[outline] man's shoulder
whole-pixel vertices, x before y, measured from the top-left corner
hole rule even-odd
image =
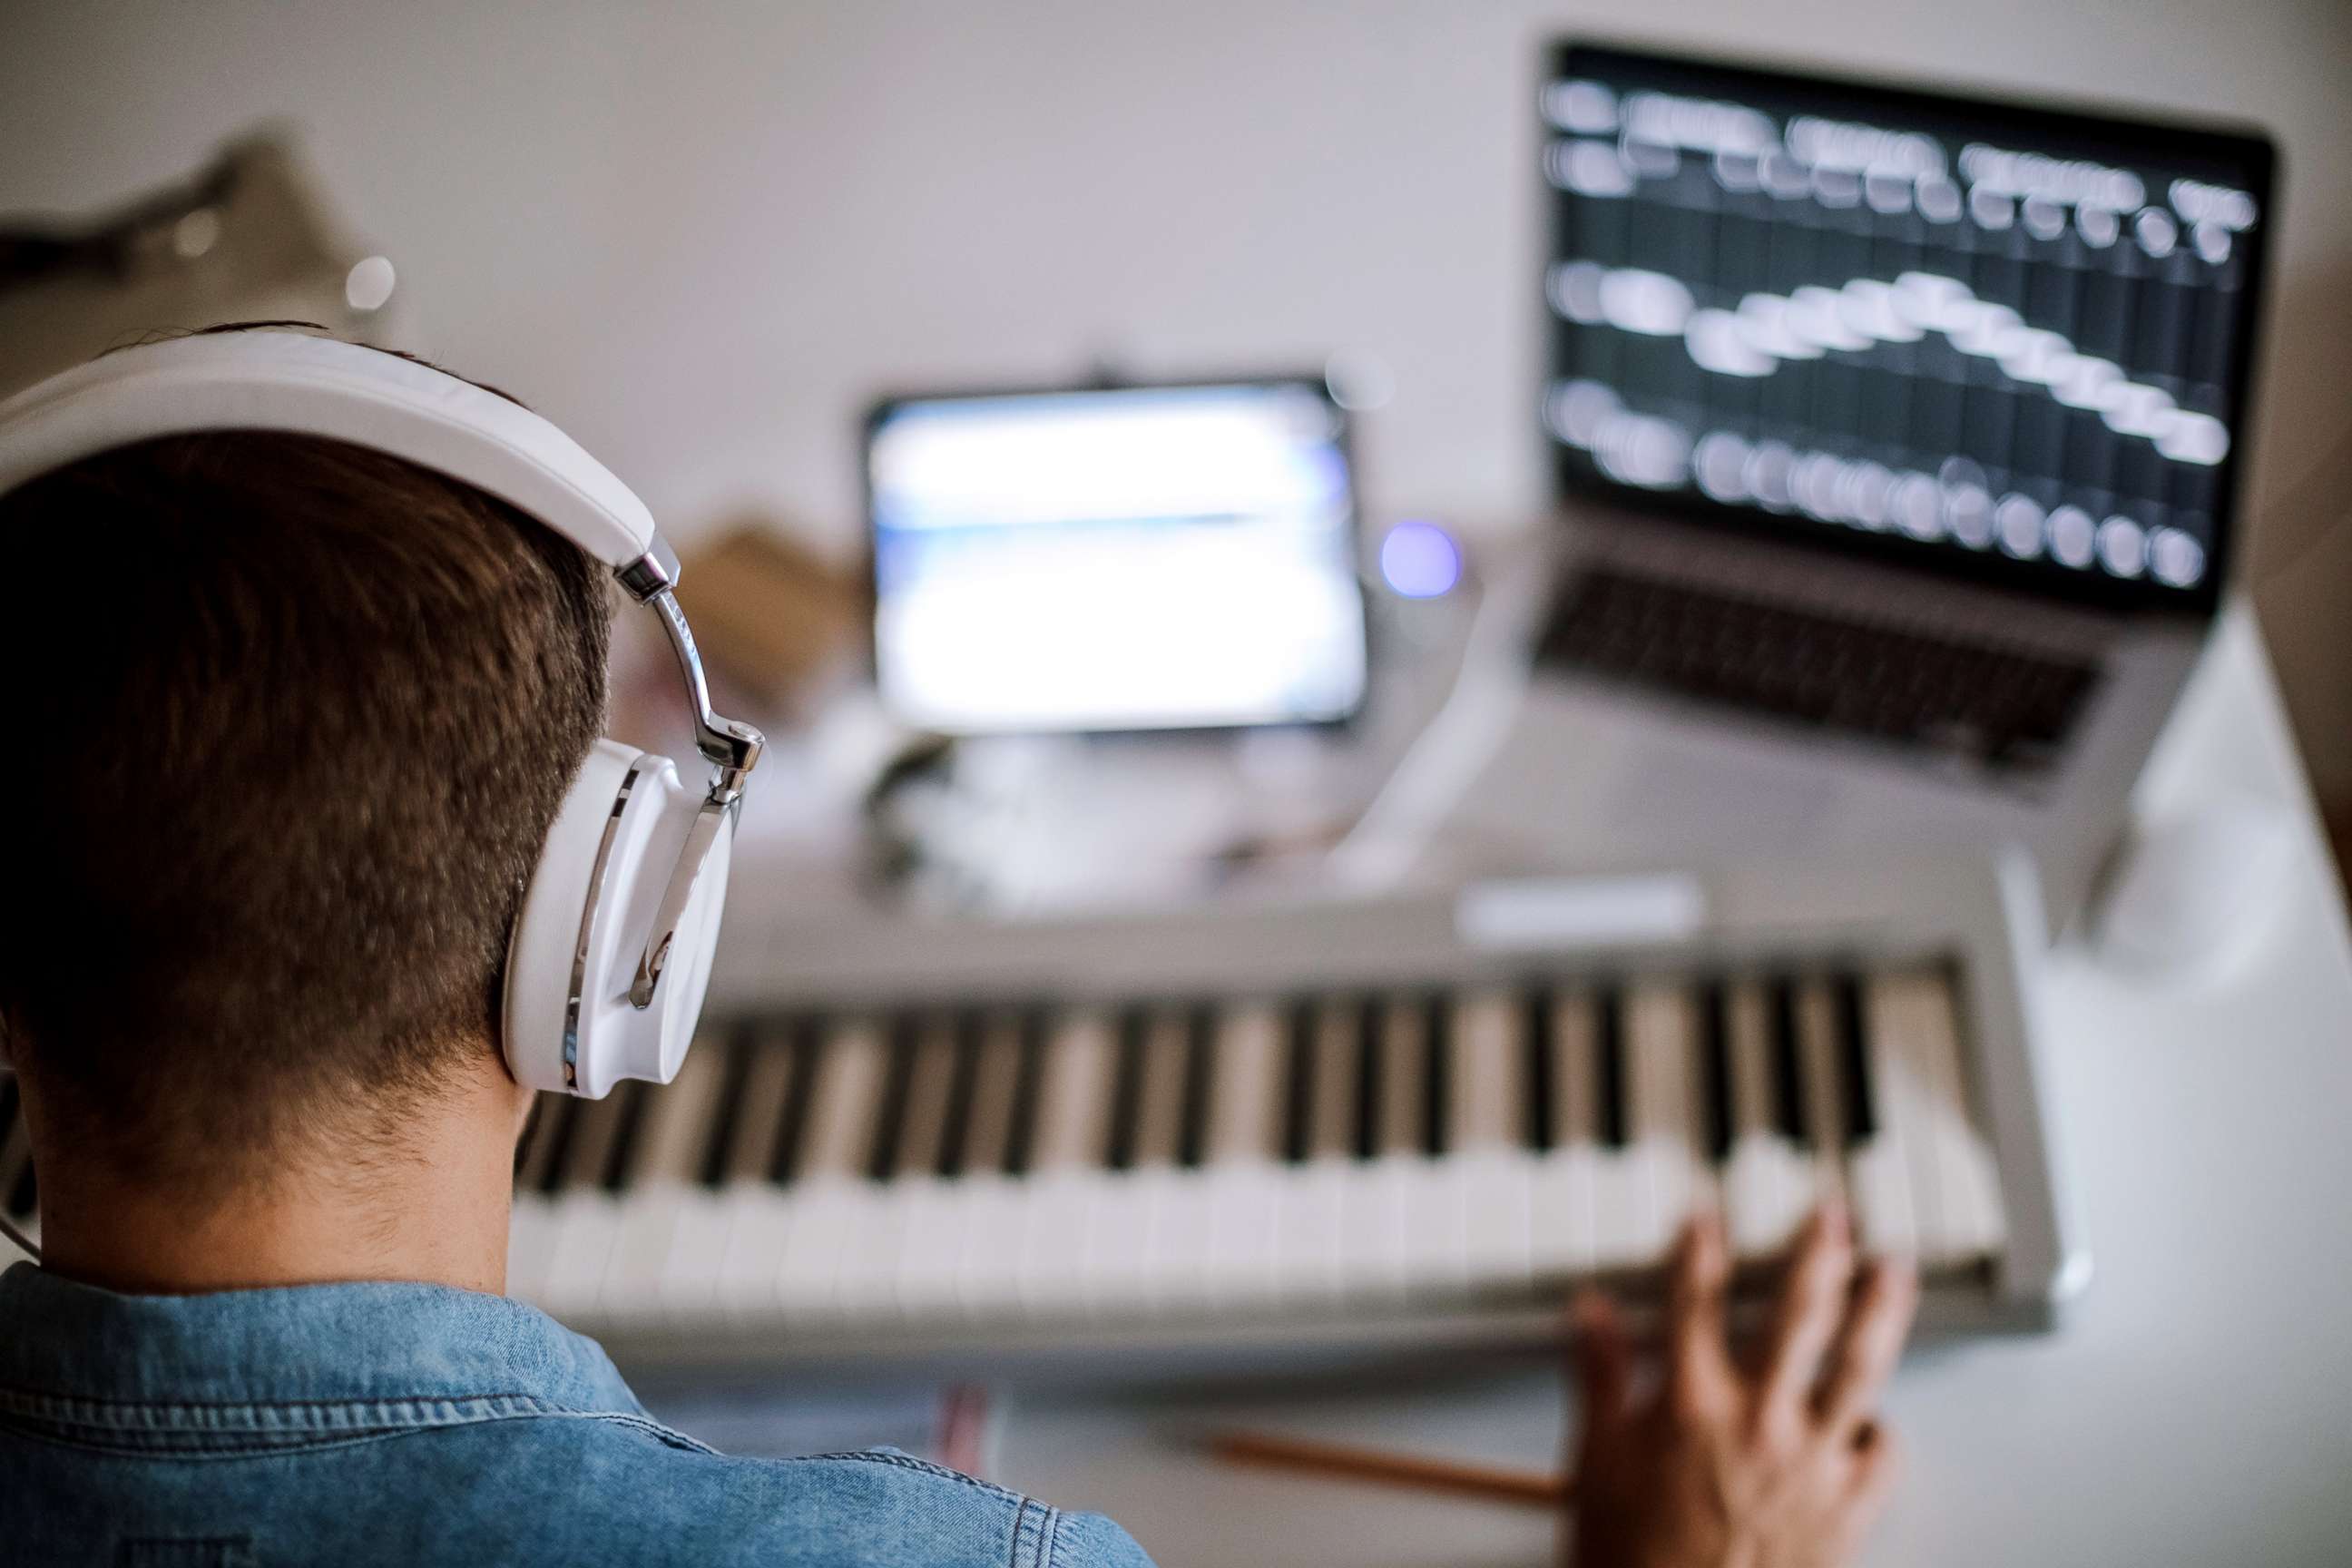
[[[1122,1528],[1099,1515],[1067,1512],[1020,1493],[894,1450],[881,1449],[789,1458],[752,1458],[719,1454],[648,1421],[606,1417],[558,1425],[560,1432],[535,1434],[534,1445],[574,1449],[582,1480],[593,1479],[583,1517],[567,1521],[567,1529],[591,1528],[606,1541],[630,1540],[644,1549],[637,1561],[794,1563],[844,1568],[974,1564],[995,1568],[1148,1568],[1149,1559]]]

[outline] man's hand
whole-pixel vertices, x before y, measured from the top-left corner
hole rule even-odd
[[[1590,1292],[1576,1306],[1578,1377],[1584,1420],[1570,1538],[1573,1568],[1830,1568],[1848,1561],[1884,1499],[1895,1470],[1891,1438],[1872,1414],[1909,1329],[1917,1296],[1911,1268],[1882,1259],[1864,1266],[1857,1281],[1848,1218],[1833,1205],[1814,1215],[1800,1237],[1768,1338],[1754,1366],[1736,1364],[1727,1342],[1723,1304],[1730,1267],[1719,1216],[1704,1215],[1685,1228],[1674,1260],[1662,1382],[1653,1393],[1634,1397],[1632,1344],[1608,1300]]]

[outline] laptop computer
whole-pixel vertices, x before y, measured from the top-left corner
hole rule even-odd
[[[1847,851],[1944,843],[2025,846],[2038,858],[2053,925],[2080,908],[2122,821],[2127,794],[2196,661],[2228,583],[2274,160],[2260,133],[2106,117],[1569,42],[1552,52],[1539,98],[1550,240],[1542,289],[1549,367],[1541,419],[1561,502],[1549,590],[1523,610],[1536,674],[1509,729],[1455,809],[1457,832],[1517,857],[1583,868],[1729,851]]]

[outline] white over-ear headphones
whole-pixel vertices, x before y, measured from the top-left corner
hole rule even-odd
[[[623,1078],[668,1082],[680,1068],[705,994],[723,904],[736,814],[764,739],[752,726],[714,716],[693,636],[672,595],[678,564],[638,497],[546,419],[458,377],[372,348],[293,331],[260,330],[182,338],[121,351],[55,376],[0,404],[0,494],[81,458],[155,437],[207,431],[276,431],[324,437],[372,448],[469,483],[535,518],[609,566],[629,595],[658,615],[686,681],[708,787],[685,783],[672,761],[602,739],[583,763],[542,848],[509,941],[503,1005],[503,1050],[515,1079],[530,1087],[601,1099]]]

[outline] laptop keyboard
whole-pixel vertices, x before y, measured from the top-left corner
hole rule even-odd
[[[2053,761],[2096,679],[2094,667],[2039,654],[1928,635],[1657,579],[1595,569],[1569,582],[1538,645],[1539,662],[1601,672],[1643,686],[1965,758],[1999,769],[2032,772]]]

